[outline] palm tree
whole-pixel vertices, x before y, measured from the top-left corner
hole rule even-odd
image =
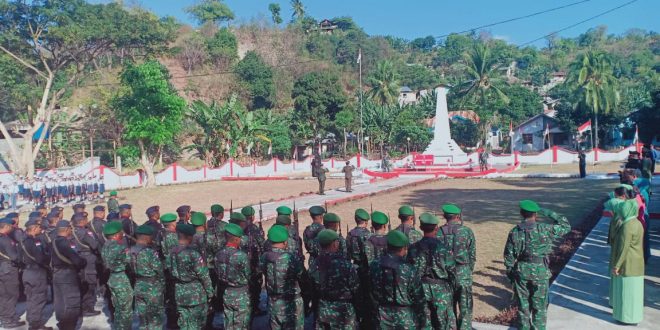
[[[566,82],[580,97],[580,103],[591,109],[595,118],[595,147],[598,148],[598,113],[603,112],[607,114],[618,104],[620,97],[610,60],[604,52],[590,50],[585,53],[579,55],[569,68],[569,73]]]
[[[296,21],[301,21],[305,16],[305,8],[301,0],[291,0],[291,5],[293,9],[292,18],[293,19],[295,18]]]
[[[398,76],[395,71],[392,62],[385,60],[377,62],[376,70],[368,80],[368,84],[372,87],[367,93],[367,98],[380,105],[391,105],[397,100],[399,93],[399,83]]]

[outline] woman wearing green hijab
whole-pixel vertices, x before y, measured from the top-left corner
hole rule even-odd
[[[615,206],[615,215],[617,219],[612,240],[612,256],[611,260],[613,289],[612,296],[613,316],[615,320],[628,324],[636,324],[641,322],[643,318],[644,274],[643,243],[643,236],[644,230],[642,224],[637,220],[638,212],[638,206],[635,200],[627,200]]]

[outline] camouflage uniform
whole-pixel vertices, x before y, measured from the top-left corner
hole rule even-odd
[[[301,283],[306,283],[306,275],[302,259],[297,254],[293,254],[288,250],[277,248],[272,248],[272,250],[264,252],[260,258],[260,271],[264,274],[267,293],[269,298],[268,311],[270,315],[270,325],[272,330],[283,329],[303,329],[304,324],[303,309],[303,300],[301,294]]]
[[[394,230],[398,230],[404,233],[408,238],[411,245],[417,242],[422,239],[423,235],[422,233],[411,226],[406,224],[401,224]]]
[[[156,251],[151,247],[142,245],[138,243],[130,249],[131,264],[133,273],[136,278],[134,293],[135,295],[135,308],[138,314],[140,325],[140,329],[149,330],[158,330],[162,329],[163,318],[162,309],[164,302],[164,274],[163,265]]]
[[[319,232],[324,229],[323,224],[319,223],[313,223],[306,227],[303,233],[303,237],[302,237],[305,249],[309,253],[310,257],[310,265],[312,259],[317,257],[319,253],[318,249],[314,244],[314,240]]]
[[[373,233],[366,239],[366,243],[364,247],[367,260],[367,263],[370,264],[374,261],[378,260],[381,256],[385,254],[387,249],[387,242],[385,234],[379,234]]]
[[[201,329],[205,327],[207,315],[207,302],[213,295],[212,285],[209,276],[207,267],[201,255],[193,248],[189,246],[178,246],[170,251],[169,262],[169,269],[173,278],[176,282],[175,289],[175,300],[177,304],[178,320],[178,324],[181,329]]]
[[[250,261],[246,253],[235,247],[228,246],[219,251],[215,258],[218,280],[218,284],[222,292],[224,309],[224,329],[249,329],[251,320],[252,309],[250,300],[249,283],[251,276]]]
[[[361,227],[356,227],[349,231],[347,238],[347,253],[348,257],[354,264],[358,266],[358,275],[360,283],[359,290],[357,296],[362,297],[369,297],[369,266],[365,249],[367,239],[371,236],[371,232],[367,228]],[[361,299],[357,299],[355,303],[356,312],[362,328],[366,329],[370,329],[374,327],[370,321],[374,321],[369,311],[374,309],[370,307],[370,299],[366,298]]]
[[[428,317],[425,328],[442,329],[454,329],[456,325],[456,321],[452,306],[452,301],[453,291],[449,277],[449,274],[453,272],[454,262],[449,249],[436,238],[424,237],[410,247],[407,258],[410,263],[415,266],[417,272],[421,278],[422,285],[426,302],[425,307],[425,313]]]
[[[248,237],[249,245],[251,249],[248,254],[250,261],[250,267],[251,273],[249,282],[250,302],[252,309],[256,311],[259,307],[260,297],[263,284],[263,278],[259,270],[259,259],[263,251],[262,251],[264,243],[264,231],[257,225],[253,224],[249,224],[245,232],[246,236]]]
[[[386,254],[370,264],[370,273],[372,293],[378,305],[378,315],[380,329],[416,329],[425,323],[424,306],[424,294],[419,276],[415,268],[402,257],[390,254]]]
[[[316,295],[319,300],[319,304],[316,325],[316,329],[355,329],[357,324],[356,319],[356,314],[353,305],[353,299],[359,291],[359,279],[357,273],[357,266],[352,264],[342,253],[326,253],[322,252],[321,255],[310,262],[309,273]]]
[[[158,232],[157,241],[157,248],[162,259],[165,272],[165,309],[167,317],[167,323],[168,327],[173,328],[177,325],[177,316],[175,294],[175,281],[172,277],[169,267],[169,259],[171,250],[178,246],[178,237],[176,233],[167,231],[166,229],[163,229]]]
[[[108,282],[108,286],[110,290],[112,302],[114,309],[113,328],[117,330],[132,329],[133,309],[132,311],[133,295],[133,290],[126,272],[126,268],[130,263],[130,258],[127,247],[113,240],[109,240],[103,246],[101,255],[106,269],[110,270],[110,276]]]
[[[451,222],[442,226],[438,232],[438,238],[444,244],[454,257],[455,263],[455,270],[450,275],[453,291],[453,300],[452,307],[458,323],[458,328],[463,330],[471,328],[473,302],[472,295],[472,274],[476,260],[476,243],[474,235],[471,229],[462,225],[462,223]]]
[[[554,224],[531,222],[522,222],[511,230],[508,236],[504,252],[504,262],[507,270],[507,274],[513,285],[515,295],[518,305],[519,329],[545,329],[548,289],[548,285],[551,274],[548,268],[547,257],[551,252],[554,240],[568,233],[571,229],[569,222],[565,217],[551,211],[541,210],[549,217],[554,220]]]

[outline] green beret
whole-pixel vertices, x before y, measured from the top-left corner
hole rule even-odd
[[[392,230],[386,235],[388,245],[390,245],[396,247],[404,247],[408,245],[409,244],[409,240],[407,236],[402,232],[398,230]]]
[[[291,215],[292,213],[292,209],[286,206],[280,206],[276,208],[276,211],[278,215]]]
[[[163,223],[167,223],[171,222],[176,221],[178,217],[176,214],[170,213],[165,213],[167,214],[163,214],[160,218],[160,221]]]
[[[109,195],[112,196],[117,196],[117,191],[113,190],[114,191],[111,191]]]
[[[118,221],[112,221],[107,223],[106,223],[103,228],[103,234],[106,235],[113,235],[123,230],[122,223]]]
[[[226,225],[225,224],[224,231],[232,235],[237,237],[241,237],[244,235],[244,231],[243,230],[239,225],[232,223],[230,223]]]
[[[420,223],[423,224],[435,225],[439,224],[439,219],[435,216],[429,213],[422,213],[419,217]]]
[[[196,232],[195,227],[189,224],[179,223],[176,227],[176,232],[185,235],[190,236],[194,236]]]
[[[326,213],[323,217],[323,222],[333,223],[337,223],[341,221],[340,217],[337,214],[333,213]]]
[[[322,246],[326,246],[338,239],[338,234],[333,230],[327,229],[323,229],[325,230],[321,230],[317,235],[317,238],[319,242]]]
[[[154,228],[150,225],[144,224],[137,227],[135,233],[138,235],[148,235],[150,236],[154,234]]]
[[[369,213],[365,210],[361,208],[355,211],[355,217],[361,220],[365,220],[365,221],[370,219],[370,217]]]
[[[245,216],[241,213],[237,212],[234,212],[230,214],[230,220],[241,221],[246,221],[246,220]]]
[[[625,184],[621,184],[620,187],[622,187],[626,189],[627,190],[632,191],[634,189],[632,185]]]
[[[195,226],[203,226],[206,222],[206,216],[204,213],[200,212],[194,212],[191,216],[191,224]]]
[[[280,243],[286,241],[288,238],[288,232],[286,228],[280,225],[273,225],[269,230],[267,235],[269,240],[274,243]]]
[[[213,204],[211,207],[211,212],[214,213],[223,213],[224,211],[224,207],[218,204]]]
[[[374,211],[371,215],[371,221],[377,224],[383,224],[381,225],[387,224],[389,220],[387,215],[385,213],[378,211]]]
[[[406,205],[402,205],[398,210],[398,214],[400,215],[407,216],[413,216],[414,214],[413,210],[410,206]]]
[[[251,206],[247,206],[241,209],[241,213],[245,216],[254,216],[255,214],[255,209]]]
[[[443,210],[444,214],[461,214],[461,209],[457,206],[453,204],[444,204],[442,207],[442,212]]]
[[[319,206],[313,206],[309,209],[309,213],[313,216],[322,215],[326,213],[326,211],[323,207]]]
[[[287,215],[278,215],[276,218],[276,224],[283,225],[290,225],[291,223],[291,218]]]
[[[520,209],[530,212],[538,212],[540,209],[539,205],[535,202],[531,200],[521,200],[519,203]]]

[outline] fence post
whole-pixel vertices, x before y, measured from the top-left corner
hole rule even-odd
[[[517,151],[514,151],[514,165],[518,164],[519,162],[519,151],[515,150]]]
[[[203,169],[203,178],[206,179],[207,177],[207,166],[208,165],[204,164]]]
[[[552,153],[553,157],[552,161],[553,163],[557,163],[558,161],[558,148],[557,146],[553,146],[552,149]]]
[[[229,163],[230,161],[230,177],[233,177],[233,167],[234,161],[233,163],[233,158],[230,158]]]
[[[176,162],[172,164],[173,174],[173,181],[176,182],[177,180],[177,166]]]
[[[256,175],[256,160],[253,160],[253,174]]]
[[[361,166],[361,155],[359,152],[357,155],[357,168],[360,168]]]
[[[331,160],[331,168],[334,169],[334,157],[332,157]]]
[[[597,162],[598,160],[598,150],[599,150],[598,148],[594,148],[594,162]]]
[[[272,158],[273,160],[274,171],[276,174],[277,170],[277,158],[275,157]]]

